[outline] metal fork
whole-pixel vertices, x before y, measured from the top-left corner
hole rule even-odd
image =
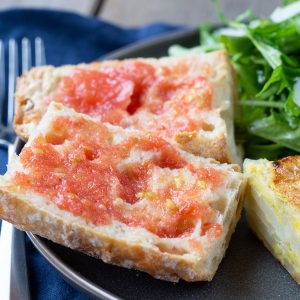
[[[24,233],[17,230],[9,223],[3,221],[2,224],[0,239],[0,300],[9,300],[20,299],[29,300],[30,296],[26,260]],[[5,123],[3,119],[4,105],[0,109],[0,146],[5,147],[8,151],[8,161],[12,157],[15,147],[12,142],[15,140],[15,134],[13,128],[14,106],[14,96],[16,81],[19,74],[18,44],[16,40],[10,39],[8,43],[8,66],[5,65],[5,55],[4,42],[0,40],[0,82],[2,90],[1,99],[3,104],[6,97],[4,90],[7,78],[5,70],[8,69],[7,96],[7,119]],[[32,52],[31,41],[27,38],[23,38],[21,42],[21,70],[22,74],[28,72],[32,66]],[[37,36],[34,41],[34,46],[35,66],[40,66],[45,64],[45,53],[43,40]],[[12,258],[16,258],[15,262]]]

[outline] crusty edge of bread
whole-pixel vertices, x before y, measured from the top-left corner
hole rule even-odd
[[[234,104],[236,97],[234,72],[231,66],[227,53],[223,50],[205,55],[210,63],[215,62],[217,66],[214,70],[215,73],[211,80],[216,96],[214,96],[214,106],[220,110],[220,118],[223,122],[218,130],[218,134],[214,137],[205,136],[200,132],[183,132],[175,136],[175,140],[181,148],[194,154],[209,158],[213,157],[221,162],[232,162],[241,164],[241,152],[235,144],[234,137],[233,114]],[[30,134],[34,129],[44,113],[43,108],[31,108],[38,105],[35,103],[30,103],[29,96],[34,90],[37,92],[42,88],[41,98],[53,90],[57,85],[62,72],[67,72],[75,67],[67,65],[59,68],[55,68],[51,66],[46,66],[35,68],[18,79],[16,93],[14,127],[17,134],[22,140],[27,141]],[[76,65],[76,67],[87,69],[96,69],[101,64],[111,65],[120,63],[120,61],[105,61],[98,63]],[[154,65],[161,65],[158,59],[138,58],[138,60],[145,61]],[[177,58],[162,58],[161,61],[168,60],[174,60]],[[29,90],[27,86],[31,85],[33,80],[35,81],[34,85]]]
[[[29,98],[28,99],[29,94],[33,92],[33,89],[43,89],[42,85],[44,77],[46,77],[47,73],[55,70],[54,66],[43,66],[33,68],[27,73],[18,78],[17,80],[15,96],[15,114],[13,123],[16,133],[23,141],[27,141],[32,131],[37,125],[41,118],[45,111],[35,111],[33,106],[37,105]],[[56,87],[55,83],[50,82],[48,91],[50,91]],[[28,91],[28,87],[32,81],[35,81],[35,86]],[[32,119],[30,122],[24,120],[25,116],[29,114]]]
[[[219,123],[218,132],[216,133],[214,138],[202,135],[195,131],[191,132],[182,132],[175,135],[174,139],[178,146],[185,151],[189,152],[195,155],[200,156],[207,158],[213,158],[222,163],[228,162],[232,162],[240,164],[240,159],[233,157],[231,152],[228,146],[228,134],[226,130],[226,125],[224,120],[220,119],[218,123]]]
[[[74,222],[69,222],[61,217],[41,207],[38,207],[20,197],[2,189],[0,192],[0,218],[14,224],[18,228],[22,230],[31,232],[51,240],[57,243],[85,253],[91,256],[102,259],[104,262],[128,268],[133,268],[144,271],[156,278],[174,282],[177,282],[180,278],[186,281],[211,281],[227,248],[232,234],[240,217],[241,205],[241,193],[237,194],[236,204],[234,209],[228,217],[232,219],[229,225],[228,232],[218,250],[217,248],[218,255],[214,257],[214,261],[211,269],[207,272],[206,259],[200,260],[195,260],[187,259],[180,255],[167,252],[163,252],[151,247],[145,247],[139,243],[132,243],[122,240],[113,237],[94,230],[90,227]],[[35,222],[29,221],[35,218]]]

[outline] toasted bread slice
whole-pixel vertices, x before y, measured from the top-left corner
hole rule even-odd
[[[22,230],[30,231],[70,248],[77,249],[110,263],[147,272],[156,278],[173,281],[181,278],[188,281],[211,280],[224,254],[239,217],[242,204],[241,199],[244,183],[243,177],[237,165],[220,164],[214,160],[201,158],[185,152],[159,137],[95,121],[87,115],[77,113],[73,110],[53,102],[19,156],[15,156],[9,164],[7,173],[0,178],[0,217],[14,224]]]
[[[262,159],[256,161],[252,160],[246,159],[244,165],[244,170],[249,182],[245,205],[246,209],[248,222],[253,230],[269,250],[281,263],[288,271],[298,284],[300,284],[300,181],[300,156],[289,156],[278,161],[272,162]]]
[[[130,59],[122,61],[105,61],[97,63],[65,66],[57,68],[50,66],[35,68],[21,77],[18,81],[16,92],[16,113],[14,121],[14,126],[18,135],[25,141],[34,130],[51,101],[59,102],[74,109],[78,112],[85,113],[102,121],[127,128],[140,129],[157,133],[161,136],[171,138],[183,149],[199,156],[214,158],[221,162],[230,162],[241,163],[241,155],[235,144],[233,128],[233,112],[234,100],[236,92],[233,73],[226,51],[219,51],[206,54],[177,57],[167,57],[159,59]]]

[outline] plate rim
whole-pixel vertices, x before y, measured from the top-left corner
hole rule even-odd
[[[136,51],[140,51],[144,49],[148,48],[156,44],[164,42],[165,43],[170,42],[175,39],[179,39],[182,38],[199,33],[199,31],[197,27],[189,27],[191,28],[186,28],[180,29],[170,32],[165,33],[136,42],[135,42],[112,51],[100,57],[99,60],[104,60],[117,59],[118,57],[122,57],[127,54],[125,53]],[[218,27],[218,25],[216,25],[212,27]]]
[[[109,300],[119,300],[123,298],[121,298],[106,290],[93,283],[85,277],[81,275],[73,269],[69,265],[65,264],[63,260],[59,259],[56,254],[47,247],[40,237],[29,232],[25,232],[35,247],[39,252],[51,265],[53,267],[60,273],[67,282],[78,289],[78,288],[82,291],[92,295],[98,298]]]

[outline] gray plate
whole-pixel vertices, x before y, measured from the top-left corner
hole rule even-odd
[[[290,276],[256,238],[248,228],[244,217],[242,217],[233,236],[227,253],[221,264],[213,281],[209,282],[188,283],[181,281],[175,284],[154,279],[147,274],[133,270],[129,270],[107,264],[78,252],[69,249],[42,238],[29,234],[31,240],[40,252],[70,283],[94,297],[102,299],[165,299],[270,299],[300,299],[300,289]],[[197,30],[190,30],[185,32],[175,33],[121,49],[105,57],[110,59],[114,58],[141,57],[157,57],[166,55],[169,46],[175,43],[190,46],[198,44],[198,35]]]

